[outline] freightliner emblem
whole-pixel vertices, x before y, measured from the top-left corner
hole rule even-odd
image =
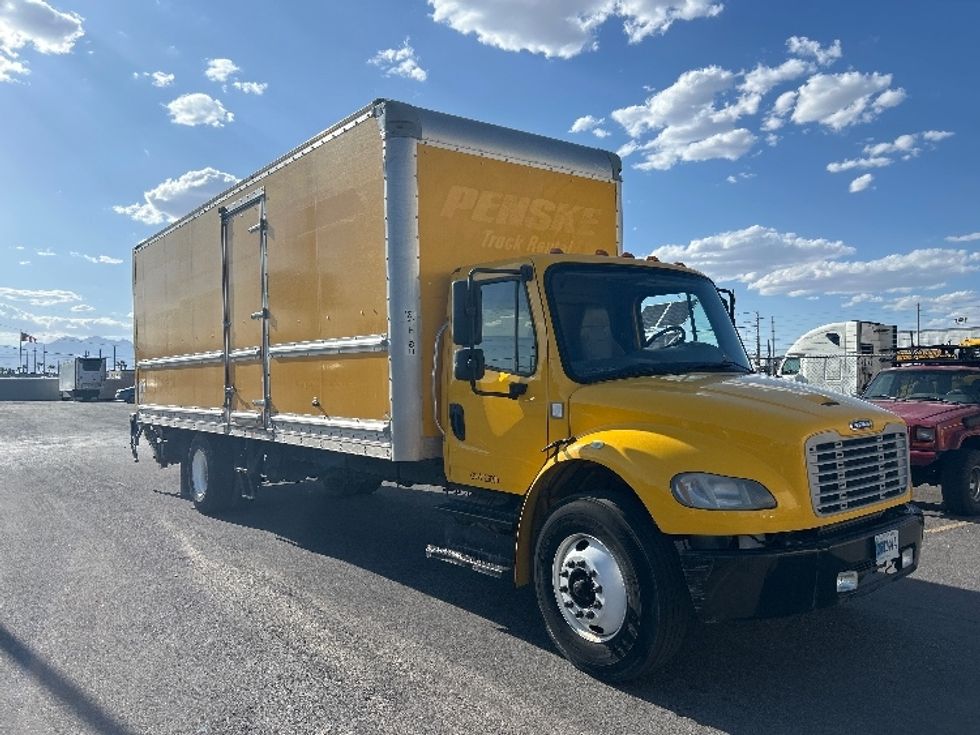
[[[849,425],[851,430],[857,431],[861,430],[870,429],[873,427],[873,421],[869,419],[858,419],[853,421]]]

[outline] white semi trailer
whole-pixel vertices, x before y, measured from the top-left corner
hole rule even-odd
[[[897,327],[876,322],[852,320],[826,324],[811,330],[800,337],[788,350],[779,368],[778,375],[852,396],[860,395],[873,377],[883,368],[891,365],[897,345]]]
[[[62,362],[59,367],[59,391],[63,400],[97,400],[106,381],[106,357],[74,357]]]

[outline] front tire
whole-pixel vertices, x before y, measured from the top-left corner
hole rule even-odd
[[[597,496],[575,496],[556,508],[547,518],[539,534],[535,552],[534,580],[538,603],[552,641],[575,666],[597,678],[609,681],[630,680],[663,667],[678,651],[684,639],[690,619],[689,599],[674,548],[641,514],[647,511],[628,499]]]
[[[208,515],[215,515],[229,508],[234,502],[234,470],[230,455],[222,451],[218,443],[198,434],[191,441],[187,454],[181,464],[181,494],[189,496],[198,511]]]
[[[970,449],[963,449],[952,453],[945,459],[942,470],[941,486],[944,502],[948,510],[955,514],[967,516],[980,514],[980,450]]]

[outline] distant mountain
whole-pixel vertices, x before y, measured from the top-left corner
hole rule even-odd
[[[39,372],[42,361],[46,359],[49,366],[56,366],[60,362],[75,356],[97,356],[101,355],[108,358],[107,367],[112,370],[114,347],[117,366],[119,362],[123,362],[130,368],[134,363],[134,348],[131,340],[103,338],[98,336],[82,338],[65,336],[48,343],[23,343],[24,360],[31,371],[35,366],[35,353]],[[19,358],[18,346],[0,345],[0,368],[16,369]]]

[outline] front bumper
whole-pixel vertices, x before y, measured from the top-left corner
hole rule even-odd
[[[806,532],[776,535],[765,548],[753,549],[699,549],[685,543],[679,550],[681,563],[696,614],[705,622],[725,620],[775,617],[800,613],[836,604],[842,600],[865,594],[907,575],[917,568],[923,535],[924,521],[920,510],[911,505],[903,505],[872,517]],[[914,546],[914,562],[900,569],[898,561],[886,570],[877,568],[874,546],[875,534],[898,529],[899,551]],[[837,574],[848,571],[858,572],[858,587],[854,592],[837,593]]]

